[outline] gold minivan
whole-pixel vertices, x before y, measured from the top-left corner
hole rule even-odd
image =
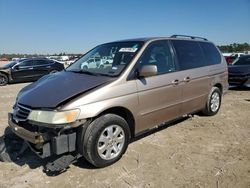
[[[184,115],[199,112],[209,116],[214,115],[219,111],[221,104],[221,98],[228,88],[228,81],[227,64],[217,47],[206,39],[198,37],[179,35],[174,35],[170,37],[144,38],[113,42],[100,45],[89,51],[64,71],[48,75],[22,89],[17,97],[13,112],[9,114],[9,126],[16,135],[26,141],[31,149],[42,158],[53,156],[63,157],[68,156],[83,156],[92,164],[97,167],[104,167],[112,164],[121,158],[125,152],[131,139],[164,122],[172,121]],[[91,67],[83,66],[89,60],[97,57],[103,66],[98,65]]]

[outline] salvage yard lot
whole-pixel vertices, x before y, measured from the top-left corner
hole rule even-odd
[[[27,153],[15,163],[0,163],[0,188],[5,187],[250,187],[250,89],[232,89],[224,97],[221,110],[216,116],[208,117],[195,116],[169,126],[165,126],[159,131],[153,131],[147,136],[142,137],[130,144],[127,151],[121,160],[113,165],[102,169],[95,169],[82,159],[76,164],[72,165],[65,173],[51,177],[42,172],[42,161],[33,154]],[[0,88],[0,134],[2,135],[7,125],[7,113],[12,111],[12,106],[14,103],[17,92],[27,84],[14,84]]]

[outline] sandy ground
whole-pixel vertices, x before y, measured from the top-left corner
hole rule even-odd
[[[42,172],[42,161],[35,156],[29,153],[24,157],[15,163],[0,163],[0,188],[5,187],[198,187],[230,187],[235,188],[250,187],[250,90],[246,89],[240,90],[234,89],[229,91],[224,98],[221,110],[216,116],[208,117],[195,116],[174,124],[170,126],[166,126],[148,135],[141,138],[130,144],[126,153],[121,160],[112,166],[101,169],[95,169],[82,158],[77,164],[71,165],[69,169],[64,173],[57,176],[49,176]],[[7,112],[11,111],[17,92],[27,84],[16,84],[3,87],[0,87],[0,134],[2,134],[7,124]]]

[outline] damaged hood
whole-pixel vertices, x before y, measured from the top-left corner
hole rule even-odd
[[[103,76],[87,75],[87,74],[71,72],[67,71],[63,71],[58,73],[47,75],[38,80],[38,81],[31,84],[22,89],[18,95],[17,102],[20,104],[26,105],[32,108],[55,108],[61,103],[69,99],[92,89],[108,82],[114,80],[114,78]]]

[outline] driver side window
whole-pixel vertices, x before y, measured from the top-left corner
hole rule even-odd
[[[31,60],[26,60],[28,61],[24,61],[20,63],[19,62],[19,67],[22,67],[33,66],[33,61]]]
[[[176,68],[170,48],[167,42],[168,41],[157,41],[152,43],[147,47],[147,48],[141,57],[139,61],[139,66],[140,68],[145,65],[156,65],[157,69],[157,75],[173,72],[177,69]]]

